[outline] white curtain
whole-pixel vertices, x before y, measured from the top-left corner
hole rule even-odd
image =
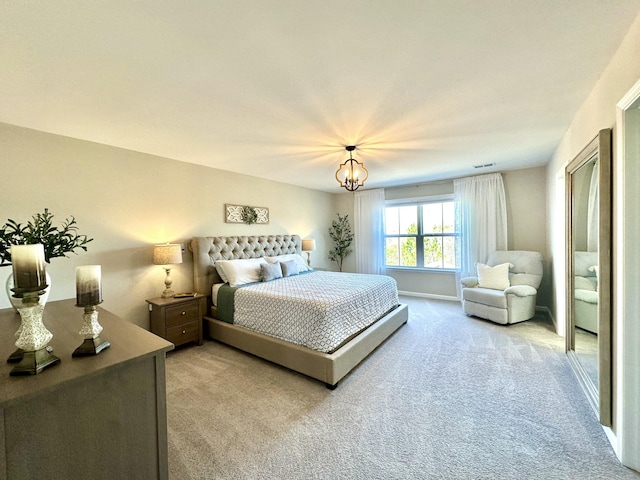
[[[460,233],[460,238],[456,250],[457,261],[460,269],[457,275],[457,281],[458,297],[461,297],[460,279],[469,276],[476,276],[476,262],[485,263],[490,253],[494,251],[507,249],[507,221],[505,193],[501,173],[484,175],[464,178],[454,180],[456,231]]]
[[[354,193],[354,227],[356,262],[356,273],[386,274],[384,247],[384,220],[385,202],[383,189],[373,189]]]

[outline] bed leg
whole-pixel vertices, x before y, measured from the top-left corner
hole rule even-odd
[[[335,390],[337,388],[338,384],[339,383],[333,384],[325,383],[326,388],[330,390]]]

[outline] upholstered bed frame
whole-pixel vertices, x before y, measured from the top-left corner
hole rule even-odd
[[[301,238],[296,235],[267,235],[263,236],[193,237],[189,246],[193,254],[194,268],[194,290],[206,295],[208,299],[207,316],[204,317],[204,332],[209,337],[321,381],[332,389],[336,387],[339,381],[400,327],[407,322],[408,315],[407,305],[400,305],[331,354],[324,353],[235,326],[216,319],[211,312],[211,291],[213,284],[221,282],[214,265],[216,260],[252,258],[281,255],[293,253],[301,253]]]

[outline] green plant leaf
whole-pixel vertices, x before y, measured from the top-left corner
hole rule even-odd
[[[78,248],[87,251],[86,244],[94,240],[85,235],[78,234],[76,221],[73,216],[64,220],[59,228],[53,225],[53,215],[45,208],[44,213],[36,213],[24,226],[9,218],[0,229],[0,266],[9,265],[11,261],[10,246],[15,245],[43,243],[46,263],[50,263],[51,258],[64,256],[68,253],[73,253]]]

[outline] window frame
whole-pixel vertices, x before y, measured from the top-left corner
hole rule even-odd
[[[455,221],[454,224],[454,232],[428,233],[424,234],[423,215],[423,210],[422,205],[431,204],[454,203],[454,194],[445,194],[432,196],[406,199],[388,200],[385,203],[385,219],[386,217],[386,209],[392,207],[415,206],[417,210],[417,234],[387,234],[386,224],[383,233],[385,256],[385,268],[390,269],[417,271],[442,272],[454,272],[459,270],[459,266],[451,268],[443,267],[428,267],[424,266],[424,240],[427,238],[454,238],[457,246],[461,233],[455,231]],[[406,265],[392,265],[386,264],[386,248],[388,238],[415,238],[416,244],[416,266]]]

